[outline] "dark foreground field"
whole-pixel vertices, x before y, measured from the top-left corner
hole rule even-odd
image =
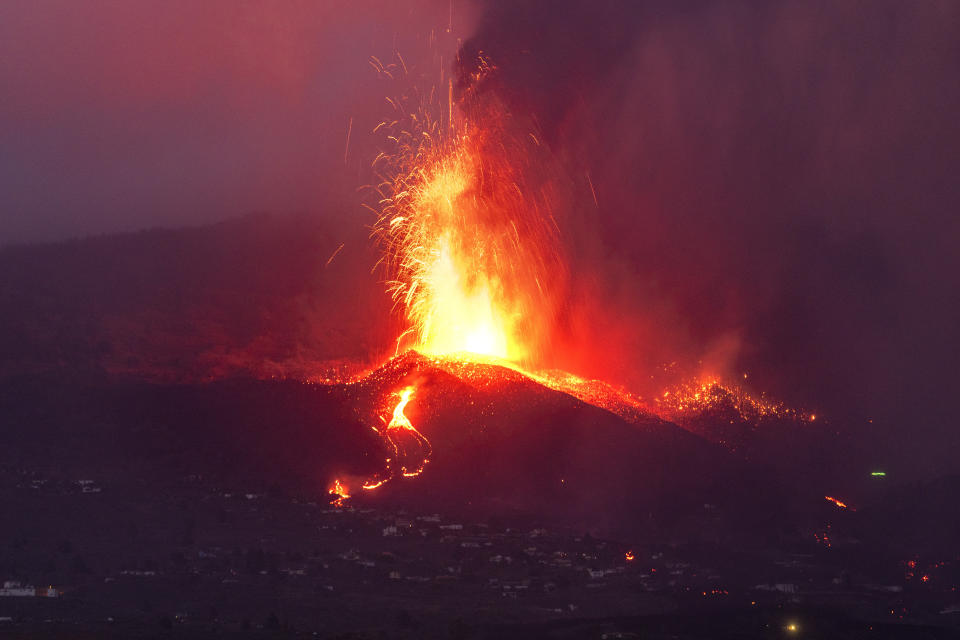
[[[0,572],[5,580],[55,589],[59,597],[0,597],[0,634],[7,637],[60,638],[274,637],[377,638],[951,638],[959,632],[956,561],[927,552],[910,555],[905,546],[857,540],[830,527],[831,546],[818,543],[813,531],[787,531],[767,542],[712,542],[708,531],[692,530],[683,535],[616,538],[574,527],[545,525],[533,514],[481,518],[396,508],[362,499],[341,510],[330,506],[323,491],[295,493],[274,484],[236,484],[191,473],[123,479],[72,477],[70,471],[17,469],[3,466],[0,506],[5,520],[0,540]],[[721,523],[706,512],[696,526],[708,529]]]
[[[371,330],[390,310],[363,303],[341,276],[363,261],[347,252],[328,264],[337,242],[294,221],[252,219],[205,230],[145,233],[0,253],[0,554],[0,636],[33,638],[302,637],[337,638],[946,638],[960,635],[960,511],[956,506],[960,477],[948,476],[920,483],[873,478],[824,419],[807,426],[741,424],[728,414],[708,414],[682,426],[644,415],[632,421],[496,367],[453,373],[412,352],[389,361],[361,384],[345,384],[343,373],[357,373],[389,340],[389,327]],[[432,443],[433,456],[422,477],[393,481],[335,510],[326,489],[335,476],[353,484],[382,470],[387,450],[371,428],[399,387],[417,386],[406,414]],[[843,509],[823,496],[841,496],[855,508]]]

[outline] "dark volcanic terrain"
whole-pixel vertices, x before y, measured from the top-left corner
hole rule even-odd
[[[388,360],[391,331],[382,294],[366,295],[344,276],[366,260],[361,249],[343,248],[323,230],[303,219],[257,216],[205,229],[159,231],[0,251],[0,511],[0,579],[0,633],[21,637],[127,637],[283,634],[329,637],[649,637],[653,638],[782,637],[795,619],[811,630],[854,637],[946,637],[957,628],[959,527],[956,477],[914,485],[871,479],[848,458],[828,424],[744,424],[723,410],[704,414],[682,427],[636,410],[628,420],[504,366],[425,357],[412,351]],[[390,418],[400,388],[415,387],[404,413],[432,445],[432,457],[420,477],[394,479],[370,493],[357,486],[386,469],[387,448],[374,429]],[[343,509],[332,508],[327,488],[338,477],[354,494]],[[846,498],[849,509],[824,500],[826,494]]]

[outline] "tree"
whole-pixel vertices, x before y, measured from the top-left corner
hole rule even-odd
[[[278,616],[272,611],[268,616],[265,623],[265,628],[272,630],[276,630],[280,628],[280,622]]]
[[[398,611],[396,622],[400,628],[408,629],[414,627],[414,622],[413,618],[409,612],[405,609]]]

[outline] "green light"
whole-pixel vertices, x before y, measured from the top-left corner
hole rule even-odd
[[[873,471],[875,472],[871,472],[871,476],[876,477],[885,477],[886,473],[882,471]]]

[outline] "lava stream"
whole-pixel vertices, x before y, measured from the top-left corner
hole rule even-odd
[[[387,423],[384,429],[373,429],[379,434],[387,448],[389,454],[385,461],[385,472],[374,476],[360,484],[363,490],[374,490],[396,477],[415,477],[422,473],[432,454],[432,448],[429,440],[414,427],[404,411],[416,390],[415,386],[411,385],[404,388],[395,394],[398,398],[389,422],[382,418]],[[340,508],[351,495],[338,478],[328,493],[338,496],[333,505]]]
[[[393,454],[391,458],[387,458],[387,469],[391,477],[395,477],[399,466],[399,473],[405,477],[415,477],[422,472],[432,453],[432,448],[428,440],[416,430],[404,412],[415,390],[415,386],[409,386],[398,392],[399,401],[393,411],[391,419],[384,431],[380,432]]]

